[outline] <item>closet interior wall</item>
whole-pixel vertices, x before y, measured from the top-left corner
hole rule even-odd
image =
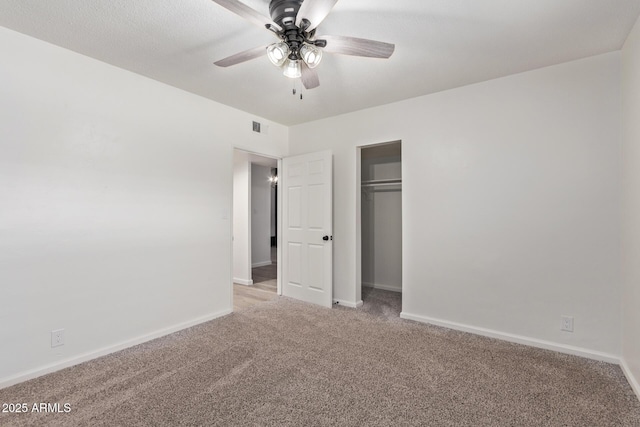
[[[401,172],[401,142],[394,143],[362,148],[361,153],[361,168],[362,198],[361,202],[362,270],[362,285],[379,289],[402,292],[402,195]]]

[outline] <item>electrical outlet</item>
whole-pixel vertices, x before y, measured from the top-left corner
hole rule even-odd
[[[562,331],[573,332],[574,330],[574,318],[571,316],[567,316],[563,315],[562,317],[561,315],[561,329]]]
[[[52,348],[64,345],[64,329],[57,329],[59,330],[55,330],[51,331],[51,346]]]

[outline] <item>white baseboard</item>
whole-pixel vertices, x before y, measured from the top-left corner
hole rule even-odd
[[[333,299],[333,303],[342,306],[350,308],[357,308],[362,305],[362,301],[358,302],[354,302],[338,299]]]
[[[267,261],[255,263],[252,264],[252,268],[262,267],[265,266],[272,265],[272,261],[268,260],[270,261]]]
[[[166,328],[113,345],[89,352],[58,362],[47,365],[21,373],[11,377],[0,379],[0,389],[4,388],[51,373],[100,357],[167,335],[232,313],[232,309],[227,309],[219,312],[204,316]]]
[[[620,358],[620,364],[621,368],[631,387],[636,395],[636,396],[640,401],[640,382],[636,379],[627,363],[624,358]]]
[[[401,318],[434,325],[465,332],[488,337],[554,351],[562,353],[569,354],[614,364],[620,364],[620,358],[614,355],[587,349],[537,339],[519,335],[502,332],[484,328],[471,326],[443,320],[402,312],[400,315]]]
[[[366,282],[362,282],[362,286],[383,290],[401,293],[403,288],[394,286],[382,284],[378,284]]]
[[[332,303],[336,304],[350,308],[359,308],[363,306],[363,302],[364,301],[360,300],[355,303],[348,301],[344,300],[340,300],[334,299]]]
[[[236,278],[233,278],[233,283],[239,284],[242,285],[249,286],[253,285],[253,280],[248,280]]]

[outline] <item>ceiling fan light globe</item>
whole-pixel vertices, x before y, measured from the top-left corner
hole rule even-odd
[[[301,73],[301,68],[300,61],[296,60],[288,60],[285,64],[283,73],[286,77],[293,78],[300,78],[302,74]]]
[[[283,65],[287,59],[289,52],[289,48],[286,43],[282,42],[278,43],[275,43],[267,47],[267,55],[269,59],[274,65],[279,67]]]
[[[300,54],[302,58],[309,68],[313,68],[317,67],[320,63],[322,58],[322,50],[312,45],[304,44],[300,49]]]

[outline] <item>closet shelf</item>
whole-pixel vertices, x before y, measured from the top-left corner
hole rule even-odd
[[[381,180],[376,180],[362,181],[361,185],[364,187],[387,186],[394,186],[401,185],[402,181],[401,179],[379,179]]]

